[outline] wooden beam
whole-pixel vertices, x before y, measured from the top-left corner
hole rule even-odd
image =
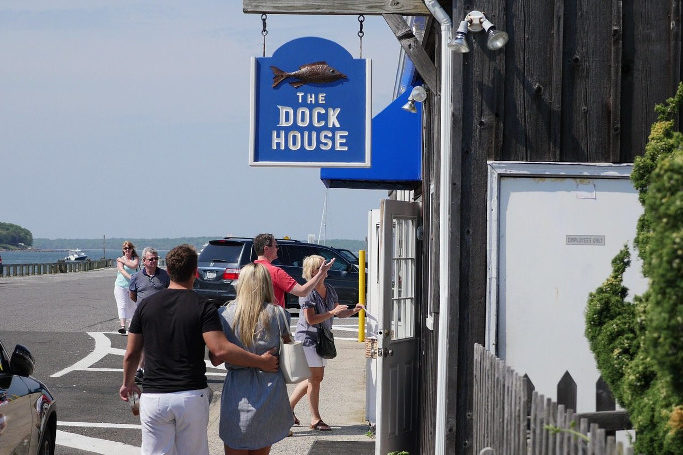
[[[402,47],[415,66],[416,69],[429,88],[433,93],[438,94],[439,90],[437,82],[437,76],[436,67],[419,41],[414,35],[412,30],[400,14],[382,14],[385,20],[397,38]]]
[[[419,15],[430,15],[429,11],[422,0],[243,0],[243,12],[257,14],[301,14],[324,15],[356,15],[360,14],[367,15],[398,14],[410,16]]]

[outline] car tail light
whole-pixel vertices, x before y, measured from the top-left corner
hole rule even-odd
[[[224,272],[223,273],[222,279],[225,280],[237,280],[239,276],[239,269],[231,268],[226,268]]]
[[[198,280],[200,277],[200,275],[198,269],[196,269],[195,275]]]

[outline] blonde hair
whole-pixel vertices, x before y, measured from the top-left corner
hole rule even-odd
[[[235,313],[235,325],[239,325],[237,336],[246,348],[253,346],[256,338],[257,330],[262,331],[268,329],[268,320],[267,305],[275,301],[273,287],[270,274],[266,268],[260,264],[250,263],[241,269],[236,286],[237,296],[231,303],[237,305]]]
[[[303,262],[303,270],[302,274],[304,278],[308,281],[312,278],[324,262],[325,258],[319,255],[310,255],[305,258]]]

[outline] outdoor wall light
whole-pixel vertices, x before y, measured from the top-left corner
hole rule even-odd
[[[466,53],[470,52],[469,46],[466,41],[466,37],[468,32],[468,28],[469,22],[466,20],[461,21],[459,26],[452,41],[448,43],[449,47],[454,51],[458,53]]]
[[[465,19],[461,22],[453,40],[448,44],[454,51],[460,53],[465,53],[470,51],[465,39],[467,32],[478,32],[483,30],[488,34],[487,43],[487,47],[491,50],[497,50],[502,48],[507,43],[509,38],[506,32],[496,29],[495,25],[489,21],[483,13],[479,11],[473,10],[466,15]]]
[[[417,111],[415,104],[416,101],[421,103],[425,101],[427,97],[426,89],[421,85],[413,87],[413,88],[408,98],[408,102],[401,108],[412,113],[416,113]]]

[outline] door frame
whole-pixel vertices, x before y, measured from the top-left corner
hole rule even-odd
[[[499,267],[499,197],[502,179],[511,177],[572,178],[601,178],[630,179],[633,164],[588,163],[532,162],[488,161],[487,213],[487,278],[486,301],[486,320],[485,341],[486,349],[497,354],[498,340],[498,299],[499,291],[498,287]]]

